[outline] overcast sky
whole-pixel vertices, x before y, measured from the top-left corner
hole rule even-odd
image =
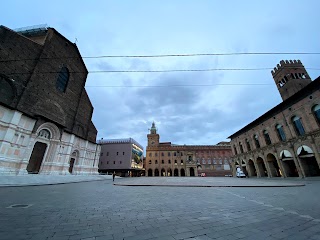
[[[58,1],[13,0],[1,2],[0,24],[13,29],[32,25],[47,24],[55,29],[77,45],[83,57],[109,55],[147,55],[170,54],[257,52],[320,52],[320,39],[319,16],[320,0],[282,0],[268,1],[244,0],[204,1],[172,0],[82,1],[78,0]],[[268,70],[244,71],[176,72],[166,73],[89,73],[86,86],[90,98],[94,107],[93,121],[98,130],[98,139],[123,138],[132,137],[145,147],[147,143],[147,132],[154,120],[160,135],[160,141],[178,144],[217,144],[282,101],[270,72],[282,59],[300,59],[306,68],[319,68],[320,55],[240,55],[238,56],[211,56],[156,58],[106,58],[84,59],[89,71],[118,70],[154,70],[232,68],[268,68]],[[308,74],[314,79],[320,75],[320,70],[308,70]],[[208,86],[189,86],[191,85],[210,85]]]

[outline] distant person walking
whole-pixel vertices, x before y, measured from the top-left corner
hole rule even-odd
[[[114,183],[115,176],[115,172],[113,172],[113,181]]]

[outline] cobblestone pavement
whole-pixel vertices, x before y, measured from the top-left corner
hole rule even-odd
[[[305,179],[295,178],[257,178],[245,178],[223,177],[165,177],[139,177],[137,178],[122,178],[116,181],[115,185],[132,186],[186,186],[209,187],[265,187],[300,186],[304,186],[306,181]],[[320,178],[316,178],[320,180]]]
[[[0,176],[0,187],[15,186],[35,186],[44,185],[61,184],[68,183],[83,182],[92,181],[107,180],[107,179],[111,180],[113,176],[109,175],[56,175],[26,174],[28,175],[6,176]]]
[[[229,188],[163,187],[140,187],[116,186],[110,180],[57,185],[0,188],[0,239],[83,239],[87,240],[114,239],[136,240],[151,239],[252,239],[320,239],[320,181],[314,180],[306,181],[306,186],[298,187],[256,188]],[[9,207],[14,204],[26,204],[25,208]]]

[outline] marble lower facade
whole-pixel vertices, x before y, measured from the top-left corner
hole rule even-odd
[[[64,131],[58,128],[58,126],[51,122],[45,122],[37,126],[35,119],[29,117],[18,111],[10,109],[0,105],[0,175],[7,175],[36,174],[73,174],[78,175],[83,174],[85,175],[98,174],[98,165],[100,153],[100,146],[87,140],[80,138],[73,134]]]

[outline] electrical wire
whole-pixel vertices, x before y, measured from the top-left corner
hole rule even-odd
[[[235,53],[210,53],[178,54],[166,54],[144,55],[106,55],[94,56],[90,56],[78,57],[80,56],[72,57],[68,56],[62,57],[53,57],[47,58],[43,57],[37,58],[12,59],[4,60],[0,60],[0,62],[4,62],[25,61],[41,60],[60,59],[77,59],[81,58],[86,59],[91,59],[112,58],[156,58],[177,57],[187,57],[208,56],[226,56],[247,55],[320,55],[320,53],[316,52],[237,52],[239,53],[233,52]]]

